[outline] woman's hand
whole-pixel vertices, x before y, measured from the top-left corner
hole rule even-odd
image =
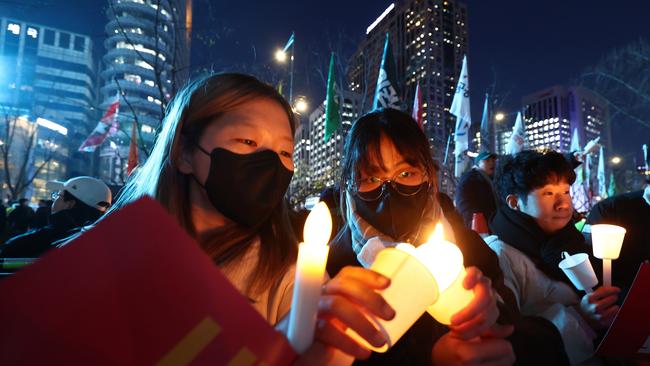
[[[607,329],[612,323],[620,307],[616,303],[620,292],[620,288],[611,286],[601,286],[593,292],[585,295],[581,298],[580,309],[582,314],[589,323],[597,329]]]
[[[436,343],[432,351],[432,360],[434,365],[439,366],[507,366],[512,365],[515,361],[515,355],[511,343],[503,338],[511,334],[513,330],[513,326],[502,326],[493,334],[496,338],[484,337],[470,341],[460,337],[453,331],[449,332],[440,338]]]
[[[497,326],[496,321],[499,315],[499,311],[496,305],[496,298],[491,286],[491,280],[483,275],[481,271],[475,267],[469,267],[465,278],[462,285],[469,290],[473,290],[475,297],[471,303],[452,317],[450,327],[456,337],[468,340],[478,337],[491,330],[492,326]]]
[[[372,345],[378,347],[384,345],[387,341],[381,332],[377,330],[364,314],[369,314],[381,319],[390,320],[395,316],[395,312],[377,291],[387,288],[390,283],[389,279],[376,272],[359,267],[345,267],[332,279],[323,286],[323,293],[319,302],[319,310],[316,334],[315,351],[324,344],[331,348],[336,348],[358,359],[364,359],[370,356],[371,351],[362,346],[345,334],[345,329],[350,328]],[[332,355],[331,349],[328,353],[320,350],[319,354]]]

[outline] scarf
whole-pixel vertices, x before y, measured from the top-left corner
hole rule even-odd
[[[564,282],[579,293],[577,289],[558,266],[559,262],[563,259],[561,254],[564,250],[570,254],[585,253],[589,254],[593,264],[590,247],[586,244],[584,238],[571,221],[564,227],[555,233],[547,234],[538,226],[533,217],[507,207],[501,207],[490,224],[490,229],[499,239],[524,253],[535,263],[537,267],[551,279]]]
[[[368,269],[371,266],[378,253],[385,248],[394,247],[398,244],[395,239],[383,233],[379,230],[371,225],[357,213],[355,203],[351,193],[346,191],[345,193],[346,207],[346,220],[351,233],[352,248],[361,264]],[[445,239],[451,242],[455,242],[453,230],[450,224],[443,214],[441,208],[433,194],[430,195],[420,218],[420,224],[414,234],[409,238],[408,242],[416,246],[425,242],[428,238],[437,222],[440,221],[443,225],[444,235]]]

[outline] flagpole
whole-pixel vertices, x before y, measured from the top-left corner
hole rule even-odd
[[[289,102],[292,107],[293,107],[293,83],[294,65],[295,43],[295,32],[292,32],[292,34],[293,42],[291,46],[290,65],[290,76],[289,97]]]
[[[449,147],[450,146],[451,134],[449,134],[448,139],[446,146],[444,159],[443,162],[443,166],[446,166],[447,162]]]

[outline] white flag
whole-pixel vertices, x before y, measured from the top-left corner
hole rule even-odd
[[[605,165],[604,150],[601,145],[600,150],[599,159],[597,173],[598,188],[598,192],[599,196],[603,199],[607,197],[607,188],[605,172]]]
[[[573,135],[571,141],[571,143],[569,152],[573,153],[574,152],[580,152],[581,150],[579,141],[579,137],[577,128],[574,128]]]
[[[521,112],[518,112],[515,123],[513,127],[512,134],[508,143],[506,147],[506,154],[512,155],[516,154],[524,149],[525,137],[524,125],[522,119]]]
[[[455,146],[454,153],[456,157],[455,176],[460,178],[467,165],[468,159],[466,151],[469,147],[469,141],[468,136],[471,123],[470,103],[469,94],[470,93],[467,66],[467,57],[464,55],[461,72],[458,81],[454,97],[450,109],[450,113],[456,116],[456,123],[454,135]]]

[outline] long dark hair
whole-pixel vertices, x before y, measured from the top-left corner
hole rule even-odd
[[[355,121],[346,138],[344,148],[342,171],[340,184],[343,189],[357,179],[361,172],[362,167],[369,166],[371,161],[378,161],[384,169],[381,153],[380,141],[382,136],[388,137],[408,164],[421,167],[425,170],[430,184],[437,185],[435,177],[437,168],[432,158],[427,138],[416,122],[411,116],[398,110],[390,109],[379,109],[366,114]]]
[[[345,141],[341,177],[339,184],[341,188],[341,197],[340,197],[342,217],[346,218],[345,190],[358,179],[363,167],[369,166],[371,161],[379,162],[382,168],[384,168],[381,156],[381,147],[380,142],[382,135],[389,139],[408,164],[425,169],[430,187],[437,192],[437,184],[436,173],[438,169],[433,159],[427,138],[416,122],[410,115],[398,110],[389,108],[375,110],[366,114],[355,121],[348,134]]]
[[[291,125],[291,132],[295,133],[295,118],[291,107],[283,97],[271,86],[261,82],[253,76],[232,73],[206,75],[191,82],[180,91],[169,105],[151,154],[147,160],[133,175],[126,184],[118,199],[110,209],[110,213],[145,195],[151,196],[161,203],[187,232],[196,238],[205,252],[219,265],[226,265],[242,257],[259,234],[261,242],[258,264],[249,279],[247,291],[258,293],[278,285],[283,276],[297,256],[297,245],[288,217],[288,207],[285,201],[275,209],[269,220],[256,230],[249,230],[238,224],[216,229],[199,237],[192,221],[189,188],[192,177],[179,171],[178,163],[183,153],[189,153],[196,148],[195,143],[209,125],[221,116],[251,100],[263,98],[276,102],[283,108]]]

